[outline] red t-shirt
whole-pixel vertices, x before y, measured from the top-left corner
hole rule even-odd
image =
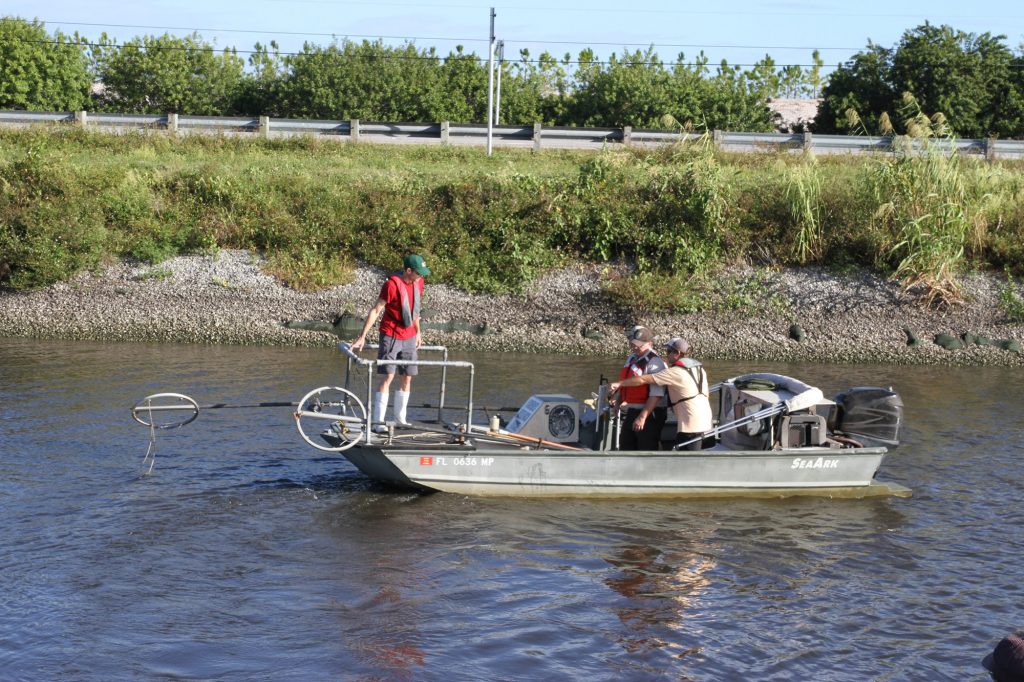
[[[385,300],[385,307],[380,323],[380,335],[387,335],[400,340],[414,338],[416,334],[416,325],[404,326],[402,312],[402,297],[399,287],[405,287],[408,304],[411,311],[414,304],[414,291],[418,290],[422,302],[423,284],[423,279],[419,279],[413,284],[408,284],[397,275],[392,275],[386,281],[381,290],[379,298]]]

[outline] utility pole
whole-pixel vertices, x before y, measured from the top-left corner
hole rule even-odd
[[[496,127],[500,125],[501,82],[504,57],[504,40],[497,40],[497,59],[498,63],[497,67],[496,86],[495,104],[494,109],[494,118]]]
[[[495,35],[494,31],[495,21],[495,12],[494,7],[490,7],[490,14],[489,57],[489,72],[488,85],[487,108],[488,113],[487,120],[487,135],[486,150],[487,156],[492,156],[492,143],[494,111],[494,68],[495,46]]]

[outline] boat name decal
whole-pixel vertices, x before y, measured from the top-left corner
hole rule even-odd
[[[791,469],[833,469],[838,468],[839,463],[839,459],[828,459],[821,457],[815,459],[798,457],[793,459]]]
[[[495,457],[459,457],[421,456],[418,463],[422,466],[431,466],[435,465],[440,466],[490,466],[494,463]]]

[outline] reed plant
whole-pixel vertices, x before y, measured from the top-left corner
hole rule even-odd
[[[919,290],[929,304],[941,306],[960,301],[962,294],[958,276],[965,264],[965,247],[972,228],[973,211],[965,188],[962,160],[955,147],[955,139],[941,114],[929,117],[922,113],[913,97],[907,93],[904,99],[907,135],[897,140],[897,151],[895,155],[878,163],[874,177],[873,189],[879,204],[873,218],[882,235],[881,257],[908,289]]]
[[[823,247],[822,230],[822,185],[820,172],[813,156],[809,156],[804,164],[789,168],[786,172],[785,196],[788,206],[791,219],[796,231],[794,246],[794,255],[800,264],[806,264],[820,259]]]

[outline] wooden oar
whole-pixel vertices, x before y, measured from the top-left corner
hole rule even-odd
[[[498,436],[536,445],[538,447],[542,446],[551,448],[576,451],[585,451],[585,449],[524,435],[513,433],[503,430],[497,431],[488,431],[488,435]]]

